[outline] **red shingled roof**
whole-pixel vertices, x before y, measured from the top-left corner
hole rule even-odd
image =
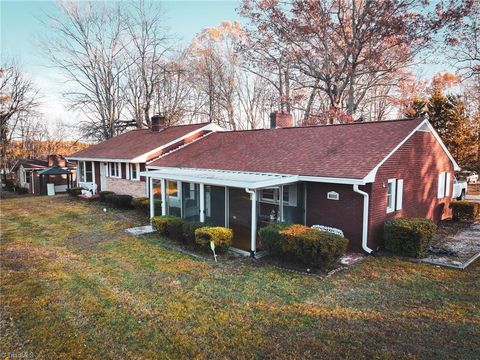
[[[149,129],[143,129],[133,130],[82,150],[69,156],[69,158],[82,158],[115,159],[130,160],[149,152],[185,135],[206,125],[206,123],[200,124],[182,125],[169,127],[159,132],[153,132]]]
[[[385,157],[420,124],[422,119],[389,121],[357,123],[341,125],[318,126],[212,133],[201,140],[193,143],[178,151],[173,152],[153,162],[148,166],[199,168],[303,175],[310,176],[362,179]]]

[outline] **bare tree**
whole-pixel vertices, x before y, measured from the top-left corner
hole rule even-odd
[[[171,47],[170,42],[170,35],[164,25],[164,14],[158,3],[148,3],[147,6],[143,0],[133,6],[133,10],[129,12],[126,18],[126,24],[128,32],[128,39],[127,52],[132,65],[128,70],[128,77],[126,97],[129,112],[136,121],[138,127],[150,126],[150,120],[154,106],[155,92],[165,74],[167,62],[166,56]]]
[[[8,164],[7,156],[8,152],[8,148],[17,127],[20,121],[28,121],[35,111],[38,105],[38,93],[33,84],[20,70],[15,62],[11,62],[2,65],[0,69],[0,117],[1,157],[1,167],[4,171],[5,177]]]
[[[93,3],[89,2],[73,3],[58,2],[57,7],[62,12],[61,16],[50,14],[48,18],[52,36],[43,39],[43,49],[55,65],[72,85],[72,89],[64,93],[74,109],[79,110],[84,114],[87,120],[80,124],[81,130],[85,136],[101,140],[110,138],[117,133],[116,125],[121,118],[125,102],[124,92],[125,86],[125,73],[130,65],[130,61],[125,55],[125,40],[126,24],[124,12],[118,3]]]

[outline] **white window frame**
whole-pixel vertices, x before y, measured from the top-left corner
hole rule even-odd
[[[395,211],[395,207],[396,187],[396,179],[388,179],[387,184],[387,208],[385,212],[390,213]],[[391,185],[391,192],[389,195],[389,187]],[[389,204],[389,199],[391,200],[391,204]]]
[[[95,171],[94,169],[95,165],[93,161],[78,161],[78,182],[83,183],[94,183],[95,175]],[[87,162],[91,163],[91,172],[90,170],[91,176],[91,181],[87,181],[87,171],[86,166]]]
[[[139,176],[140,168],[139,163],[131,163],[126,165],[128,165],[128,173],[129,179],[135,181],[139,181],[140,179],[140,174]],[[136,175],[134,178],[133,174],[133,169],[135,169]]]
[[[109,162],[108,169],[108,173],[109,177],[114,178],[121,178],[121,163],[115,162]],[[115,169],[115,174],[112,173],[112,170]]]
[[[280,192],[282,192],[282,197],[286,187],[288,190],[288,201],[282,200],[284,206],[297,206],[297,184],[290,185],[284,185],[280,187],[276,187],[266,188],[260,190],[259,202],[267,203],[272,204],[280,204]],[[264,190],[273,190],[274,194],[274,198],[272,199],[268,197],[266,199],[264,196]]]
[[[403,209],[403,197],[404,179],[388,179],[387,184],[387,201],[386,212],[391,213]],[[390,183],[392,191],[389,197],[388,190]],[[391,199],[391,203],[389,206],[389,199]]]

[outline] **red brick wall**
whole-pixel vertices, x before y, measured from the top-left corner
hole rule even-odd
[[[437,222],[446,217],[450,216],[449,204],[450,198],[437,199],[438,179],[438,173],[445,171],[451,172],[450,194],[452,194],[453,180],[453,165],[432,134],[428,132],[417,132],[380,167],[370,191],[370,208],[369,237],[368,244],[374,250],[382,244],[383,225],[385,221],[397,217],[425,217]],[[392,178],[403,179],[404,183],[402,209],[388,214],[386,213],[387,193],[387,181]]]
[[[307,225],[310,226],[315,224],[328,226],[337,228],[343,231],[346,238],[350,239],[348,251],[361,252],[362,225],[363,211],[363,196],[354,192],[352,185],[331,184],[319,183],[307,183]],[[327,199],[327,193],[331,191],[339,192],[339,200],[331,200]]]

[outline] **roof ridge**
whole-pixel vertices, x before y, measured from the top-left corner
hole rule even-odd
[[[248,129],[242,130],[218,131],[218,133],[233,133],[244,132],[263,131],[286,130],[300,129],[311,128],[317,128],[336,127],[343,126],[362,125],[373,124],[388,123],[403,122],[416,121],[420,120],[421,121],[426,120],[421,118],[403,118],[399,119],[386,120],[374,121],[369,121],[348,123],[338,124],[324,124],[301,126],[297,126],[277,128]]]

